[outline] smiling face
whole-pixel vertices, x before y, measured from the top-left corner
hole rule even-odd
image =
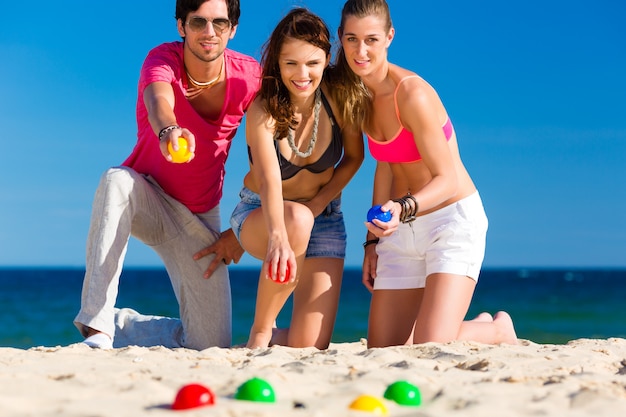
[[[304,41],[291,38],[286,38],[283,43],[280,52],[278,63],[280,72],[281,80],[288,90],[291,97],[296,100],[302,100],[312,96],[321,83],[325,67],[327,66],[329,58],[323,49]]]
[[[386,21],[375,15],[369,15],[361,18],[354,16],[347,16],[344,22],[343,31],[341,34],[341,41],[347,62],[351,69],[360,77],[366,77],[381,69],[387,61],[387,50],[393,39],[394,33],[394,28],[386,29]]]
[[[194,12],[190,12],[187,17],[186,21],[178,20],[178,30],[180,35],[184,37],[186,46],[193,56],[204,62],[211,62],[220,57],[227,45],[228,41],[234,37],[236,30],[236,26],[229,26],[223,31],[216,31],[215,25],[208,23],[202,29],[198,25],[194,23],[194,18],[199,18],[204,19],[208,22],[229,20],[227,3],[223,0],[210,0],[205,2]]]

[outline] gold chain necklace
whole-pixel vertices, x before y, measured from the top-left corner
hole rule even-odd
[[[220,71],[217,77],[207,82],[201,82],[197,81],[193,78],[185,67],[186,74],[188,78],[188,79],[193,86],[200,89],[205,89],[210,87],[220,80],[225,64],[224,57],[220,69]]]

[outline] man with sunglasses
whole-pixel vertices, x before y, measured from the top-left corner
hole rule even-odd
[[[235,35],[240,14],[239,0],[176,0],[177,27],[182,41],[162,44],[150,51],[141,69],[136,116],[138,127],[137,142],[130,156],[118,167],[111,168],[104,173],[95,196],[87,246],[86,269],[79,312],[74,322],[90,347],[108,348],[129,345],[180,347],[203,349],[212,346],[225,347],[231,345],[231,294],[226,264],[239,261],[243,251],[229,229],[222,237],[219,203],[222,193],[225,163],[232,140],[243,117],[259,86],[260,66],[253,58],[225,48]],[[142,315],[130,309],[115,310],[118,285],[128,240],[131,235],[154,249],[163,260],[180,307],[180,319]],[[170,152],[176,153],[184,142],[188,142],[189,154],[187,163],[175,163]]]

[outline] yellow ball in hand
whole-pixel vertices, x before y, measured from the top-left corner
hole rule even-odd
[[[192,153],[188,150],[188,143],[186,139],[182,137],[178,137],[178,151],[174,151],[171,141],[167,144],[168,151],[172,158],[172,161],[176,163],[184,163],[188,161],[191,157]]]

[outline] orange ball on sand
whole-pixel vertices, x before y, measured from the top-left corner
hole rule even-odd
[[[174,151],[171,141],[167,144],[168,151],[172,158],[172,161],[176,163],[183,163],[188,162],[192,155],[193,154],[189,151],[187,139],[180,137],[178,139],[178,150]]]

